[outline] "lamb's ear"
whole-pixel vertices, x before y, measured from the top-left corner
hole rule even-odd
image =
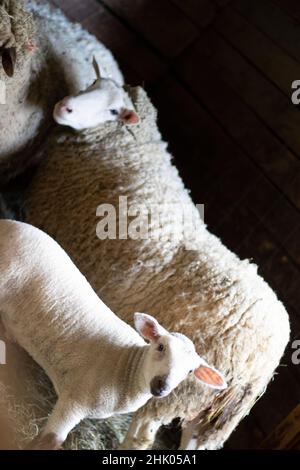
[[[147,314],[143,313],[134,313],[134,319],[135,327],[139,334],[145,339],[149,341],[155,341],[159,339],[162,335],[166,335],[167,331],[159,324],[155,318]]]
[[[94,70],[96,74],[97,79],[100,80],[101,80],[101,74],[99,65],[94,55],[93,57],[93,62],[92,62]]]
[[[137,124],[139,121],[139,117],[135,111],[133,110],[125,109],[120,113],[119,118],[123,123],[131,125],[133,124]]]
[[[222,390],[227,388],[227,384],[223,376],[219,371],[214,368],[210,366],[203,360],[201,360],[201,363],[199,367],[193,371],[197,379],[209,387]]]
[[[3,68],[7,76],[12,77],[13,77],[14,73],[15,66],[16,60],[16,49],[14,48],[2,48],[1,50],[2,62]]]

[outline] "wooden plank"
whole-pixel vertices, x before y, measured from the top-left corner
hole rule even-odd
[[[190,94],[177,84],[172,78],[168,77],[158,84],[151,94],[155,104],[159,107],[159,125],[164,135],[171,142],[170,147],[176,158],[176,163],[180,170],[187,186],[191,188],[194,201],[198,203],[205,203],[205,219],[211,229],[215,232],[222,235],[227,245],[232,249],[240,242],[242,237],[248,235],[254,226],[249,211],[256,213],[259,221],[265,224],[278,242],[282,243],[289,255],[299,262],[299,253],[297,244],[290,244],[288,238],[295,229],[299,220],[299,213],[277,189],[254,166],[244,160],[248,159],[234,144],[212,117],[199,106],[195,102]],[[238,206],[242,213],[233,221],[229,216]],[[170,110],[175,108],[176,112],[171,114]],[[245,210],[245,217],[241,216]]]
[[[264,449],[289,450],[300,450],[300,405],[297,405],[291,412],[276,428],[263,442],[261,448]]]
[[[71,19],[75,21],[81,22],[89,16],[98,12],[100,8],[98,2],[95,0],[51,0],[53,4],[58,7]]]
[[[293,263],[286,248],[281,245],[282,240],[274,236],[264,224],[259,217],[252,213],[246,202],[244,205],[237,208],[215,232],[219,235],[226,244],[231,243],[231,233],[234,235],[232,240],[239,241],[234,245],[233,250],[242,258],[247,258],[252,260],[259,266],[261,271],[266,279],[275,290],[279,293],[281,298],[297,312],[300,300],[298,289],[300,278],[300,271]],[[298,316],[298,326],[300,331],[300,316]]]
[[[287,13],[292,18],[296,21],[296,25],[300,20],[300,4],[298,0],[273,0],[273,4],[274,3],[280,6],[281,10]]]
[[[157,79],[163,72],[166,66],[145,44],[140,38],[129,30],[117,19],[103,7],[100,4],[98,13],[90,16],[83,21],[83,26],[89,30],[93,34],[109,48],[120,62],[132,70],[139,79],[140,83],[144,82],[148,84]]]
[[[230,7],[226,7],[218,16],[214,25],[219,32],[244,56],[254,64],[269,80],[277,85],[289,99],[289,103],[291,103],[291,85],[293,81],[300,77],[300,64],[286,53],[271,40],[246,20],[236,11]],[[251,2],[252,8],[255,3],[260,10],[262,4],[254,2]],[[299,41],[299,34],[297,34],[297,41]],[[266,21],[270,24],[267,16]],[[235,5],[239,5],[238,1]]]
[[[282,300],[288,304],[297,312],[300,304],[300,295],[299,291],[300,279],[300,274],[299,270],[293,263],[285,251],[276,240],[265,228],[262,224],[256,226],[255,230],[238,246],[235,249],[240,257],[253,259],[255,263],[259,265],[261,272],[266,280],[279,295]]]
[[[121,0],[102,0],[102,3],[106,5],[115,13],[129,24],[130,26],[141,34],[158,50],[167,58],[174,58],[184,50],[189,44],[195,40],[198,35],[198,31],[188,18],[183,15],[181,10],[169,0],[157,2],[146,0],[132,0],[128,2]]]
[[[292,183],[296,177],[299,182],[300,168],[298,158],[275,136],[269,126],[286,140],[291,147],[300,154],[299,113],[283,95],[279,92],[240,56],[233,48],[214,32],[210,32],[188,51],[179,63],[177,69],[180,76],[215,117],[272,181],[286,194],[296,207],[300,208],[300,198],[299,187],[295,192],[295,186],[291,192]]]
[[[181,87],[172,78],[167,77],[164,81],[160,82],[155,89],[151,91],[151,97],[159,107],[159,126],[163,133],[171,142],[170,147],[176,158],[176,163],[182,173],[185,183],[191,190],[193,199],[197,203],[205,203],[205,217],[208,224],[214,227],[242,200],[246,192],[262,177],[257,169],[224,132],[214,119],[194,101],[192,96]],[[169,112],[174,108],[177,112]]]
[[[299,27],[294,20],[284,13],[281,8],[269,0],[262,0],[258,3],[250,0],[237,0],[232,4],[242,16],[248,21],[253,24],[269,37],[295,59],[299,64],[300,50],[300,36]],[[280,58],[281,54],[276,54],[276,60],[272,57],[274,48],[270,48],[270,58],[280,66],[281,60]],[[288,59],[286,64],[290,67]],[[293,80],[297,79],[294,76]],[[285,73],[283,70],[283,77]]]
[[[213,1],[209,0],[173,0],[174,3],[194,22],[201,28],[207,27],[215,18],[217,7]]]
[[[245,417],[238,426],[236,430],[232,434],[224,446],[224,450],[230,450],[234,451],[243,450],[253,450],[257,449],[262,441],[266,436],[264,432],[261,429],[260,424],[255,415],[255,407],[251,410],[250,414]]]

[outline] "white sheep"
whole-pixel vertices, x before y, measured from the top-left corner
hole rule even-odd
[[[257,273],[257,267],[246,260],[242,262],[222,244],[219,239],[208,232],[178,174],[156,125],[156,112],[144,91],[139,88],[127,91],[140,121],[137,125],[127,126],[117,120],[101,123],[95,116],[94,127],[77,132],[61,128],[53,138],[46,142],[47,158],[38,171],[28,194],[26,205],[27,221],[41,228],[57,239],[87,278],[97,293],[124,321],[131,323],[131,311],[146,311],[154,314],[169,329],[179,329],[192,338],[200,354],[225,373],[228,388],[218,393],[205,389],[191,377],[179,385],[175,392],[160,400],[152,399],[135,414],[123,447],[140,449],[152,446],[156,432],[162,424],[167,424],[179,417],[183,425],[182,448],[214,449],[221,447],[242,418],[249,412],[272,378],[289,338],[289,323],[286,310],[270,288]],[[131,218],[146,208],[155,208],[160,222],[150,221],[146,234],[131,225],[124,231],[123,217],[127,210],[120,206],[121,197],[126,199]],[[63,123],[71,126],[81,119],[79,103],[85,98],[82,94],[72,98],[72,119]],[[109,233],[104,233],[105,212],[110,210],[117,227]],[[189,221],[183,234],[182,212],[191,214]],[[106,107],[100,102],[95,101],[94,110],[103,113]]]
[[[152,397],[165,397],[190,373],[194,372],[195,376],[204,383],[216,389],[226,389],[226,383],[221,374],[209,366],[196,352],[193,343],[185,336],[179,333],[169,333],[149,314],[135,313],[135,326],[140,335],[132,328],[121,320],[102,302],[62,248],[47,235],[32,226],[19,222],[0,220],[0,292],[2,319],[9,336],[14,338],[40,365],[47,373],[53,383],[58,396],[58,400],[44,430],[31,447],[52,449],[60,447],[71,430],[83,419],[89,417],[100,419],[107,418],[113,414],[134,412]],[[149,341],[150,345],[145,342],[142,337]]]

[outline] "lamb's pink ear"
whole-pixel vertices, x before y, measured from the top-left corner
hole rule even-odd
[[[139,334],[145,339],[149,341],[155,341],[159,339],[162,335],[167,334],[166,330],[159,324],[155,318],[147,314],[141,313],[135,313],[134,318],[135,327]]]
[[[133,124],[137,124],[139,122],[139,118],[136,112],[133,110],[124,109],[121,113],[120,112],[119,118],[123,123],[131,125]]]
[[[220,372],[207,364],[204,362],[205,363],[201,364],[198,368],[194,370],[194,373],[198,380],[205,384],[206,385],[212,388],[219,389],[221,390],[227,388],[227,384],[224,378]]]

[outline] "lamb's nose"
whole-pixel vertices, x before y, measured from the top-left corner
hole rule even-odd
[[[150,387],[151,392],[153,396],[159,397],[163,395],[165,395],[164,394],[166,390],[166,382],[167,376],[156,376],[151,380]]]
[[[71,107],[64,104],[61,104],[60,106],[60,110],[61,112],[65,112],[69,113],[69,114],[73,112],[73,109]]]

